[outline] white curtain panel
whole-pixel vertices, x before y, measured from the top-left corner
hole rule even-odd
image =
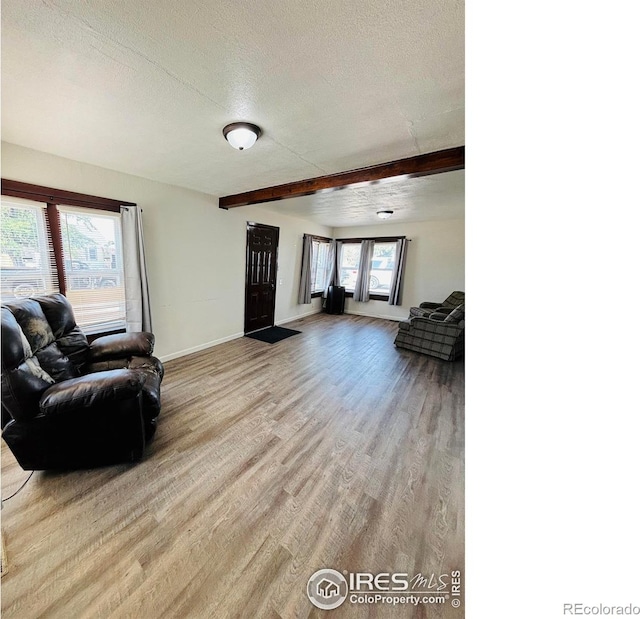
[[[301,276],[298,297],[298,304],[311,304],[311,283],[312,249],[312,238],[305,233],[303,237],[302,254],[302,261]]]
[[[125,284],[126,314],[126,328],[127,332],[152,331],[151,312],[150,308],[143,233],[142,224],[142,210],[136,206],[121,207],[123,254]]]
[[[391,305],[402,305],[402,286],[406,260],[406,256],[408,245],[408,239],[399,239],[396,243],[395,264],[392,276],[388,304]]]
[[[374,240],[363,240],[361,244],[360,261],[356,281],[354,292],[354,301],[359,302],[369,302],[369,291],[371,267],[371,263],[374,247]]]

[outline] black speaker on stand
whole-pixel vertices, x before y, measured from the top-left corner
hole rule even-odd
[[[345,306],[345,287],[331,285],[328,289],[325,311],[330,314],[343,314]]]

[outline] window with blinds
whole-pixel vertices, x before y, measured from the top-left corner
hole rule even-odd
[[[66,294],[73,307],[77,322],[87,333],[121,328],[125,327],[125,299],[120,214],[72,207],[58,206],[64,263]]]
[[[1,296],[3,301],[63,291],[73,307],[76,320],[86,333],[97,333],[125,328],[125,299],[122,252],[121,222],[119,213],[86,208],[46,205],[17,198],[2,197],[0,242],[1,264]],[[61,242],[53,243],[49,217],[55,217],[59,223]],[[56,267],[56,252],[61,252],[57,264],[63,264],[63,273],[59,273]]]
[[[311,281],[311,293],[320,293],[324,291],[327,286],[325,279],[327,271],[327,266],[329,254],[330,241],[321,241],[317,239],[312,239],[312,246]]]
[[[46,206],[40,203],[14,198],[8,199],[3,196],[1,206],[0,245],[1,260],[0,265],[0,294],[3,302],[40,294],[48,294],[60,291],[59,287],[51,234],[46,213]]]

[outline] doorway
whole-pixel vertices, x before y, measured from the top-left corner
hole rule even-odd
[[[251,222],[247,222],[245,309],[244,332],[248,333],[274,325],[278,243],[279,239],[279,228]]]

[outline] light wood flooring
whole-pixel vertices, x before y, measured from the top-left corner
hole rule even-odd
[[[306,582],[317,569],[438,575],[461,570],[464,594],[464,361],[449,363],[392,346],[398,323],[355,316],[316,315],[285,325],[302,333],[273,345],[243,338],[167,363],[163,391],[163,407],[156,436],[140,463],[67,473],[36,472],[23,491],[4,505],[2,523],[9,570],[2,578],[2,618],[203,618],[394,617],[463,618],[465,605],[398,606],[345,604],[330,612],[313,608],[306,595]],[[10,495],[26,477],[2,442],[2,496]]]

